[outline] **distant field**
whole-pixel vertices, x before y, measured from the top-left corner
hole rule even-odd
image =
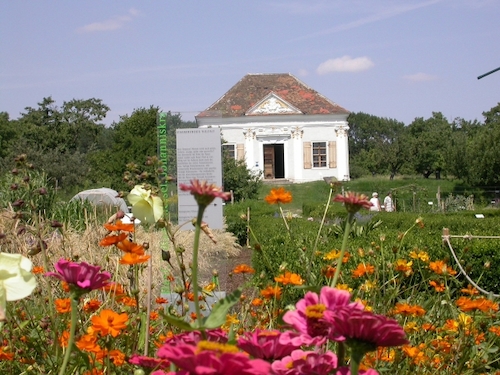
[[[436,207],[438,191],[442,201],[451,195],[468,197],[473,193],[475,206],[484,207],[490,203],[491,198],[484,196],[481,191],[464,186],[459,180],[443,179],[437,180],[433,178],[426,179],[416,176],[407,177],[398,177],[391,181],[388,177],[367,177],[340,183],[339,192],[343,190],[359,192],[371,197],[372,192],[378,192],[382,201],[388,191],[392,191],[401,208],[408,210],[414,209],[427,210],[432,207]],[[324,203],[328,197],[330,186],[323,181],[295,184],[289,183],[281,185],[272,184],[264,184],[258,198],[263,199],[272,188],[283,186],[292,193],[294,200],[287,208],[299,211],[304,203]],[[431,207],[429,202],[433,203]]]

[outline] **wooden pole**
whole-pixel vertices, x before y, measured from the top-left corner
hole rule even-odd
[[[250,207],[247,207],[247,236],[246,243],[247,249],[250,245],[249,241],[250,237]]]

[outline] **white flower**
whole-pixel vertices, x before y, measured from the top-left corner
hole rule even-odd
[[[8,301],[13,301],[22,299],[30,295],[33,291],[37,284],[35,276],[31,273],[32,263],[29,259],[20,254],[0,253],[0,321],[5,319],[6,303]]]
[[[164,210],[162,198],[152,195],[150,190],[145,189],[143,185],[136,185],[127,196],[128,201],[132,206],[132,212],[134,216],[142,222],[146,222],[152,224],[156,223],[163,215]]]

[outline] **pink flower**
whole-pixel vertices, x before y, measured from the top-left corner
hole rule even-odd
[[[365,307],[361,303],[355,302],[350,302],[350,296],[349,292],[325,286],[321,290],[319,295],[313,292],[307,292],[304,298],[299,301],[296,305],[296,310],[286,312],[282,319],[297,331],[301,333],[310,335],[312,337],[319,336],[342,339],[337,337],[336,333],[332,331],[331,323],[326,319],[331,311],[333,312],[342,307],[349,311],[357,310],[361,310]]]
[[[170,362],[160,359],[152,357],[141,356],[136,354],[134,354],[129,358],[128,362],[132,364],[140,366],[145,368],[156,369],[169,369],[170,365]]]
[[[299,349],[293,351],[290,356],[286,356],[282,360],[274,361],[272,365],[273,374],[278,375],[326,375],[331,373],[337,366],[337,356],[333,353],[329,351],[323,354],[313,351],[304,351]]]
[[[335,374],[336,375],[351,375],[350,368],[348,367],[340,367]],[[379,375],[379,374],[376,370],[372,369],[367,369],[369,370],[361,370],[359,371],[359,375]]]
[[[235,374],[248,375],[267,375],[270,371],[270,364],[260,359],[251,359],[244,353],[238,351],[238,348],[232,345],[206,341],[200,341],[197,346],[183,344],[179,344],[175,346],[167,345],[162,346],[157,352],[157,356],[168,360],[175,364],[181,370],[187,371],[190,375],[231,375]]]
[[[57,272],[48,272],[44,275],[55,277],[70,284],[86,291],[89,291],[102,288],[103,286],[107,285],[111,277],[111,274],[107,272],[100,272],[101,268],[102,267],[90,265],[84,262],[80,262],[80,263],[68,261],[65,259],[61,258],[54,266]]]
[[[345,196],[338,194],[334,199],[335,202],[340,202],[345,204],[346,210],[350,213],[354,213],[358,212],[361,208],[369,209],[372,205],[367,196],[360,194],[352,192],[348,192]]]
[[[294,350],[298,349],[304,345],[308,346],[316,344],[319,340],[308,337],[310,336],[288,331],[283,333],[278,330],[268,330],[270,331],[256,329],[254,332],[246,332],[243,336],[238,339],[237,344],[238,347],[248,353],[253,357],[267,360],[272,359],[280,359],[291,354]]]
[[[190,181],[191,185],[179,184],[180,190],[185,191],[189,191],[194,197],[199,206],[206,207],[216,198],[220,198],[225,200],[229,199],[230,194],[222,191],[222,189],[214,184],[210,184],[206,181],[200,181],[196,179]]]
[[[396,320],[387,317],[383,315],[379,315],[366,311],[348,309],[342,308],[331,314],[331,322],[336,332],[345,338],[348,345],[353,347],[360,343],[363,348],[374,350],[379,346],[384,347],[400,346],[409,343],[403,329]]]

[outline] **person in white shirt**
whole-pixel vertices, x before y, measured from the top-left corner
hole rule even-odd
[[[380,202],[378,197],[378,193],[374,192],[373,192],[371,200],[370,198],[370,203],[372,203],[372,206],[370,207],[370,211],[377,211],[375,212],[381,211]]]
[[[384,199],[384,203],[385,211],[388,212],[393,212],[395,211],[395,207],[392,198],[392,193],[390,192],[389,191],[387,195]]]

